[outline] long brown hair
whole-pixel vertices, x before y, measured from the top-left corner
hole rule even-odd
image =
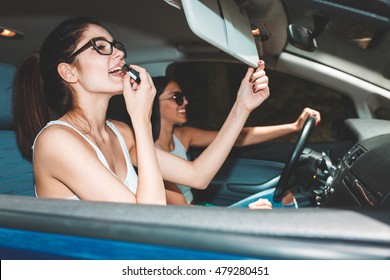
[[[19,147],[25,158],[32,160],[32,152],[31,147],[36,136],[43,127],[50,121],[59,118],[74,108],[75,106],[71,89],[67,84],[60,76],[57,70],[58,64],[66,61],[70,63],[74,62],[66,59],[73,53],[83,34],[87,27],[92,24],[102,26],[96,19],[85,17],[80,17],[67,20],[54,29],[45,40],[41,48],[40,52],[35,52],[26,58],[17,70],[15,76],[13,90],[13,109],[16,134]]]

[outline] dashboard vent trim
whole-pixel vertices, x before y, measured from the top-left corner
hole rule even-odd
[[[344,159],[344,163],[349,167],[351,167],[358,158],[364,154],[367,151],[360,146],[359,145],[355,145],[347,154]]]

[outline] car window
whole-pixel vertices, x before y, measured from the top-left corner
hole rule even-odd
[[[270,125],[294,122],[305,107],[313,108],[321,112],[321,123],[314,131],[310,138],[310,142],[332,142],[338,140],[342,133],[341,123],[347,118],[356,117],[356,113],[352,101],[347,97],[335,91],[319,85],[287,74],[274,71],[270,69],[266,69],[269,78],[270,96],[262,105],[252,112],[245,126]],[[247,66],[235,63],[176,63],[170,65],[167,70],[167,74],[177,80],[181,86],[189,101],[187,108],[188,118],[187,125],[205,129],[216,130],[221,127],[233,103],[242,78],[247,70]],[[277,142],[287,142],[294,143],[298,135],[294,134],[273,140]]]

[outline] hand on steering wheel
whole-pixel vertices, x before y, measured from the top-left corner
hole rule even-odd
[[[281,176],[274,193],[273,200],[276,202],[278,202],[284,197],[291,187],[288,184],[290,178],[299,161],[299,159],[307,143],[312,130],[315,125],[316,121],[314,117],[308,117],[301,131],[300,135],[288,160],[281,174]]]

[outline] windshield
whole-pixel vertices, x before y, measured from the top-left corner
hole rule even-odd
[[[290,45],[287,46],[287,51],[303,56],[356,76],[386,89],[390,89],[390,36],[389,29],[372,21],[368,22],[354,17],[345,13],[328,13],[310,8],[300,6],[293,2],[286,1],[289,19],[291,24],[299,24],[314,31],[314,21],[313,16],[315,14],[328,17],[329,21],[324,30],[316,39],[318,47],[317,51],[311,52],[303,51]]]

